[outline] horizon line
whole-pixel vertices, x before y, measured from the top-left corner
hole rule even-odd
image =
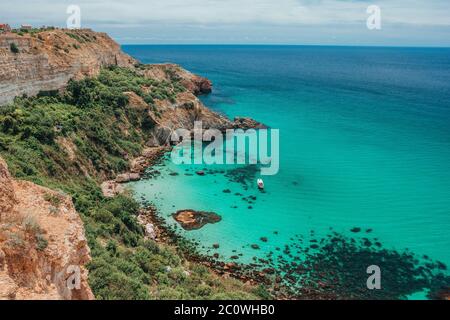
[[[236,44],[228,43],[204,43],[206,44],[198,43],[134,43],[119,43],[120,46],[249,46],[247,47],[255,46],[269,46],[300,47],[333,47],[374,48],[414,48],[421,49],[419,48],[442,49],[450,49],[450,45],[432,45],[428,46],[422,45],[379,45],[375,44],[371,45],[345,44],[278,44],[274,43],[266,44],[252,44],[234,43]]]

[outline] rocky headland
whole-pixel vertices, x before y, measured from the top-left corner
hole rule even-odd
[[[0,160],[0,299],[94,299],[85,265],[92,259],[80,213],[86,223],[108,224],[104,217],[91,216],[94,209],[105,214],[99,202],[103,201],[99,194],[112,199],[124,191],[123,183],[140,179],[146,169],[170,149],[170,134],[177,128],[193,129],[194,121],[203,121],[203,127],[217,129],[263,127],[260,123],[248,118],[230,119],[209,109],[198,99],[198,95],[210,93],[213,85],[208,79],[195,75],[175,64],[144,65],[122,52],[119,45],[107,35],[89,30],[73,30],[56,29],[26,34],[5,33],[0,35],[0,123],[1,130],[0,153],[10,165],[11,172],[24,178],[24,180],[12,178],[5,161]],[[108,237],[93,226],[87,225],[92,239],[103,250],[109,250]],[[104,118],[90,127],[84,128],[86,122],[93,120],[84,105],[86,95]],[[134,218],[122,217],[123,221],[115,226],[120,234],[133,227],[133,237],[140,237],[140,231],[134,227]],[[80,267],[80,289],[69,290],[67,284],[72,266]],[[138,84],[131,89],[123,89],[112,80],[98,78],[105,75],[104,69],[108,77],[127,77]],[[36,123],[29,127],[19,127],[28,121],[22,117],[40,113],[52,116],[46,123]],[[143,214],[136,219],[142,225],[147,238],[156,239],[157,232]],[[104,81],[100,88],[107,84],[110,92],[90,96],[90,92],[79,92],[84,84],[91,91],[99,89],[92,85],[96,81]],[[47,185],[58,186],[69,191],[75,199],[65,193],[48,189]],[[111,114],[101,108],[105,103],[103,99],[112,99]],[[129,294],[145,298],[148,293],[130,289]],[[128,233],[121,245],[136,245]],[[72,105],[86,113],[84,122]],[[108,291],[101,291],[102,297],[109,297]],[[105,131],[95,133],[99,126]],[[74,125],[68,118],[80,122]],[[38,181],[39,185],[25,180]],[[102,285],[90,280],[97,287]],[[126,82],[121,87],[130,87]],[[94,79],[86,82],[82,79]]]

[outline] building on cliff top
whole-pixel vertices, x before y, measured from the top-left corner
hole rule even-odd
[[[0,33],[6,32],[10,32],[11,30],[11,26],[10,28],[9,24],[0,24]]]
[[[20,28],[22,30],[31,30],[32,28],[32,26],[28,24],[22,24]]]

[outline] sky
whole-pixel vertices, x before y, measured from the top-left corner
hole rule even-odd
[[[0,0],[0,23],[8,23],[13,26],[28,24],[35,26],[50,25],[65,27],[68,16],[66,8],[70,5],[78,5],[81,10],[81,27],[109,33],[120,44],[281,44],[304,45],[366,45],[389,46],[450,46],[450,0],[68,0]],[[380,7],[381,29],[369,30],[366,23],[369,16],[366,9],[373,4]]]

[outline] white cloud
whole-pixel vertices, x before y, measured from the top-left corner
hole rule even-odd
[[[149,34],[144,36],[159,37],[163,35],[169,36],[178,34],[179,39],[213,31],[222,37],[239,38],[238,34],[227,34],[227,32],[241,33],[250,39],[256,32],[266,32],[265,38],[280,39],[287,35],[300,41],[302,37],[298,30],[306,30],[320,39],[342,35],[348,37],[353,34],[360,39],[367,36],[364,29],[367,16],[366,10],[369,5],[376,4],[381,7],[384,37],[393,39],[397,36],[396,30],[403,32],[402,38],[411,39],[421,37],[433,38],[433,34],[448,35],[450,28],[450,0],[444,0],[124,0],[16,0],[12,6],[10,1],[0,1],[0,22],[5,21],[17,25],[21,23],[31,23],[35,25],[64,25],[67,17],[66,9],[69,4],[78,4],[82,8],[82,26],[108,31],[114,30],[117,36],[128,37],[127,31],[120,32],[116,30],[148,30]],[[385,30],[390,30],[388,35]]]
[[[90,0],[54,1],[46,0],[24,1],[18,0],[12,5],[6,1],[0,2],[0,11],[2,18],[17,20],[21,18],[44,21],[49,20],[64,20],[66,16],[65,9],[68,4],[77,4],[81,6],[84,19],[99,24],[133,25],[159,22],[166,23],[209,25],[234,24],[300,25],[308,25],[346,23],[355,23],[366,19],[366,7],[371,4],[377,4],[381,6],[384,19],[386,23],[396,23],[430,25],[450,25],[450,19],[448,15],[450,4],[448,0],[381,0],[375,1],[353,0],[164,0],[107,0]]]

